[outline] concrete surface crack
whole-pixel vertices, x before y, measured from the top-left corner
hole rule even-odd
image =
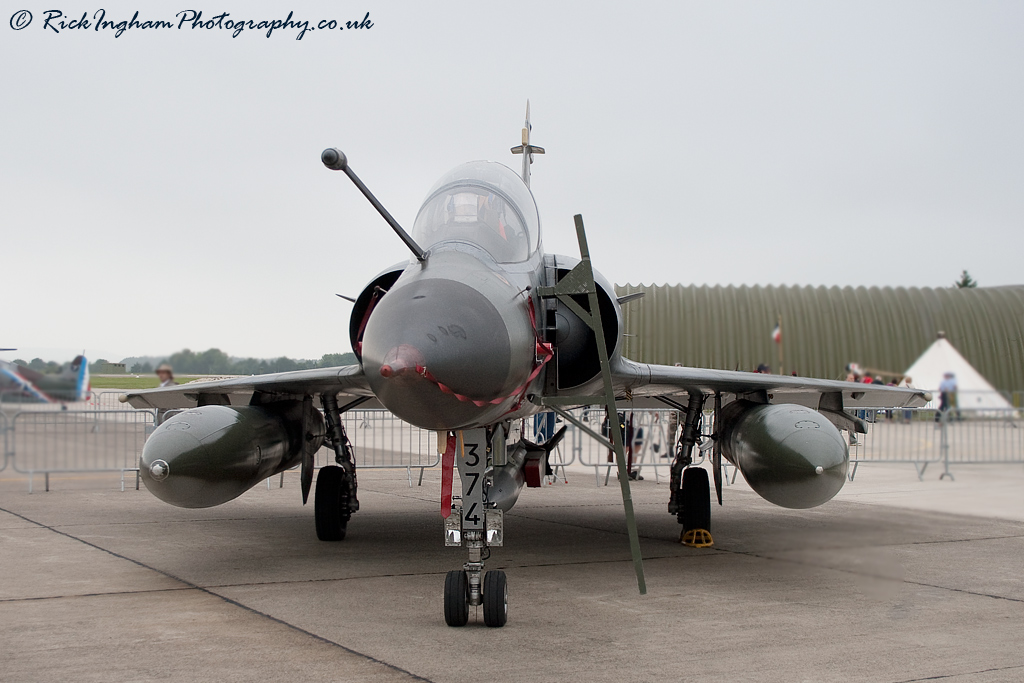
[[[716,547],[711,549],[719,552],[740,555],[772,561],[784,562],[797,565],[835,571],[853,575],[895,581],[902,583],[977,596],[1019,603],[1024,603],[1024,599],[1005,596],[934,584],[906,579],[895,579],[891,577],[856,571],[844,568],[797,560],[788,558],[774,557],[751,552],[731,550]]]
[[[8,598],[0,599],[0,603],[11,603],[69,599],[99,597],[117,596],[126,595],[140,595],[145,594],[195,590],[189,586],[183,586],[175,588],[152,589],[131,591],[118,591],[87,593],[80,594],[15,598]]]
[[[387,578],[395,578],[433,576],[444,576],[446,571],[427,571],[421,572],[397,573],[326,578],[234,583],[212,584],[202,587],[210,590],[228,588],[246,588],[251,587],[340,582]],[[516,564],[494,562],[495,568],[506,569],[522,569],[556,567],[565,567],[623,563],[631,562],[629,557],[611,559],[557,562],[524,563]],[[680,555],[645,555],[645,561],[652,561],[666,559],[679,559],[685,557]]]
[[[939,680],[952,678],[956,678],[964,676],[969,676],[987,673],[1011,670],[1024,668],[1024,665],[1012,665],[1014,666],[998,667],[974,671],[951,674],[945,674],[919,678],[901,680],[893,683],[917,683],[923,681]]]

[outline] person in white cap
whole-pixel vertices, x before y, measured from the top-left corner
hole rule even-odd
[[[172,366],[164,361],[156,368],[155,373],[161,382],[159,387],[162,388],[179,385],[174,379]],[[164,420],[168,411],[167,409],[158,409],[155,418],[156,425],[160,425]]]
[[[178,384],[174,379],[172,366],[165,362],[162,363],[156,368],[155,373],[160,380],[160,388],[174,386]]]

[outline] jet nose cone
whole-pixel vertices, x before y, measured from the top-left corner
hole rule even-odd
[[[425,360],[423,354],[414,346],[407,344],[401,344],[388,352],[385,356],[379,372],[382,377],[387,378],[406,375],[412,373],[421,372],[425,366]]]
[[[484,410],[494,410],[512,399],[532,369],[534,342],[525,303],[507,283],[496,284],[482,277],[480,282],[469,282],[441,277],[417,276],[388,292],[374,310],[364,332],[362,350],[363,370],[377,398],[399,418],[423,428],[438,430],[461,428],[476,422]]]

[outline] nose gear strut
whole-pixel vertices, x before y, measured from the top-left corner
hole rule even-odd
[[[444,591],[444,611],[446,623],[450,626],[463,626],[468,623],[469,606],[482,606],[485,625],[492,627],[501,627],[507,622],[507,579],[503,571],[484,571],[484,564],[490,555],[490,546],[502,544],[502,511],[491,507],[487,500],[487,471],[494,461],[488,430],[480,428],[458,432],[455,436],[455,459],[462,485],[461,506],[450,507],[450,516],[446,517],[446,545],[466,547],[469,557],[462,570],[451,570],[446,577]],[[495,442],[504,445],[503,438]]]

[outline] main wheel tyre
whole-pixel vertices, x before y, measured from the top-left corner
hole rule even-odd
[[[503,627],[507,621],[508,613],[508,595],[506,574],[502,571],[489,571],[485,574],[482,588],[483,592],[482,597],[484,621],[487,627]]]
[[[698,467],[690,467],[683,471],[681,492],[682,498],[682,508],[679,514],[679,520],[683,527],[684,532],[696,529],[702,529],[710,531],[711,513],[711,498],[708,474],[705,469]]]
[[[314,503],[314,512],[317,537],[323,541],[340,541],[345,538],[348,520],[350,515],[348,508],[348,489],[345,479],[346,475],[344,469],[338,466],[327,466],[320,469],[317,476]]]
[[[468,578],[465,570],[452,570],[447,573],[444,588],[444,615],[446,624],[452,627],[459,627],[464,626],[468,623],[469,606],[468,595],[469,589]]]

